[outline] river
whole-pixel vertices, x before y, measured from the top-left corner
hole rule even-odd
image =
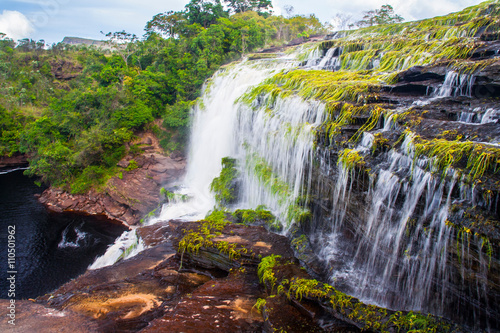
[[[45,188],[34,185],[34,180],[24,176],[22,170],[6,171],[0,171],[0,298],[7,298],[8,245],[12,248],[15,244],[16,299],[33,298],[51,291],[73,278],[83,273],[96,257],[104,253],[109,245],[123,232],[125,228],[104,222],[98,218],[71,214],[51,214],[40,204],[35,196],[43,192]],[[8,241],[9,230],[15,238]],[[11,249],[11,259],[14,257]]]

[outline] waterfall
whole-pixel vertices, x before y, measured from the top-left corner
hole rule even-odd
[[[396,309],[419,310],[444,315],[458,298],[449,296],[454,293],[476,305],[484,295],[487,278],[478,278],[476,296],[457,291],[450,279],[458,275],[450,263],[450,244],[456,244],[457,231],[447,221],[458,191],[463,200],[475,201],[474,188],[468,188],[464,179],[451,169],[441,175],[429,170],[433,160],[415,157],[412,135],[407,135],[401,147],[381,154],[373,168],[361,176],[348,164],[331,162],[340,159],[336,151],[315,147],[315,132],[326,119],[325,105],[321,101],[305,100],[297,96],[280,97],[270,93],[253,96],[252,88],[282,70],[293,69],[300,64],[293,55],[285,58],[238,62],[221,69],[205,85],[202,96],[194,108],[187,174],[176,192],[189,199],[164,204],[158,217],[147,220],[146,225],[173,219],[189,221],[202,219],[216,204],[209,187],[212,181],[221,172],[221,158],[228,156],[236,159],[240,173],[239,200],[232,208],[254,208],[263,204],[274,213],[283,227],[283,233],[288,235],[293,224],[312,214],[303,203],[309,195],[319,202],[327,202],[320,215],[304,228],[316,253],[329,269],[330,282],[336,287],[366,302]],[[133,230],[124,234],[91,268],[99,268],[135,254],[145,247]],[[470,96],[475,77],[449,72],[443,85],[434,98],[459,95]],[[309,55],[309,68],[333,66],[341,51],[330,50],[318,61],[319,52],[316,48]],[[372,133],[364,133],[360,143],[351,151],[361,156],[370,153],[375,137]],[[395,115],[407,109],[398,108],[385,116],[382,132],[396,129]],[[480,122],[497,121],[498,111],[486,110]],[[484,246],[484,240],[470,238],[477,248]],[[468,250],[463,241],[460,245],[463,258]],[[487,259],[480,258],[481,265],[486,265]],[[472,116],[464,114],[463,119],[470,120]],[[313,167],[321,176],[313,175]]]
[[[452,71],[448,71],[446,74],[444,83],[441,86],[435,93],[433,97],[438,98],[454,97],[461,96],[472,97],[472,89],[475,82],[475,76],[467,74],[460,74],[456,72]]]
[[[500,118],[500,110],[492,108],[485,109],[480,107],[478,107],[470,112],[461,112],[458,117],[458,121],[469,124],[474,124],[479,125],[498,122]]]
[[[342,54],[342,47],[335,47],[327,50],[324,56],[320,54],[320,50],[317,48],[310,52],[307,60],[304,67],[316,70],[326,70],[335,71],[340,69],[341,67],[340,55]]]
[[[500,110],[498,109],[488,108],[485,113],[482,115],[480,123],[483,124],[490,123],[494,123],[499,121],[500,119]]]
[[[240,165],[244,166],[246,158],[242,151],[240,138],[244,129],[247,136],[264,137],[266,131],[275,131],[279,121],[275,120],[270,128],[265,126],[266,116],[262,115],[263,111],[254,114],[261,114],[262,128],[255,132],[241,124],[242,117],[253,117],[253,111],[247,110],[247,116],[237,115],[243,104],[237,101],[249,88],[258,84],[267,78],[283,69],[298,65],[294,57],[270,60],[246,61],[231,64],[221,69],[205,84],[201,98],[193,110],[192,131],[188,156],[188,166],[186,174],[177,193],[190,199],[176,202],[170,202],[162,206],[159,217],[146,220],[143,225],[151,225],[159,221],[167,221],[173,219],[192,221],[201,220],[215,205],[214,195],[210,192],[210,185],[213,179],[218,176],[221,170],[221,158],[228,156],[240,157]],[[132,257],[145,248],[136,234],[135,230],[124,232],[121,236],[108,250],[103,256],[98,258],[89,268],[94,269],[114,264],[118,260]],[[269,198],[265,196],[260,200],[245,200],[251,205],[256,202],[264,204],[263,200]],[[306,118],[291,119],[290,120],[294,126]],[[293,111],[287,113],[293,116]]]
[[[457,276],[468,276],[463,270],[473,267],[469,246],[482,248],[485,241],[474,235],[458,243],[456,230],[447,223],[453,203],[469,201],[475,205],[483,204],[478,202],[473,188],[466,184],[465,176],[460,177],[459,173],[450,169],[441,177],[427,170],[432,163],[431,159],[421,158],[414,159],[413,135],[407,135],[400,149],[393,149],[387,153],[376,168],[371,170],[368,188],[363,197],[353,198],[354,187],[361,182],[354,172],[341,163],[333,166],[326,162],[330,157],[326,155],[317,156],[324,178],[329,178],[336,174],[335,188],[331,190],[332,204],[328,221],[321,223],[315,222],[310,238],[319,256],[330,270],[330,284],[366,302],[390,308],[430,312],[440,315],[457,315],[450,309],[457,309],[459,303],[465,299],[475,307],[473,316],[480,312],[480,300],[485,298],[488,283],[487,274],[488,269],[487,258],[480,253],[481,275],[474,278],[477,284],[477,290],[457,290],[452,281]],[[456,270],[450,262],[449,248],[459,244],[462,258],[470,258],[461,267],[462,272]],[[366,134],[355,150],[364,155],[370,148],[371,142],[370,135]],[[313,194],[318,195],[323,191],[320,187]],[[460,198],[456,199],[456,190],[461,192]]]
[[[313,156],[314,129],[324,121],[324,105],[319,102],[307,102],[297,97],[283,99],[279,98],[271,105],[267,102],[272,96],[266,96],[261,102],[251,106],[239,104],[239,115],[237,131],[238,153],[240,164],[245,166],[242,181],[242,200],[240,204],[250,207],[255,207],[262,204],[271,209],[282,223],[286,230],[301,212],[297,211],[298,207],[295,203],[300,196],[306,194],[307,190],[303,188],[306,168]]]
[[[326,56],[322,58],[320,62],[315,69],[332,70],[334,71],[340,69],[341,65],[340,56],[342,54],[342,50],[339,46],[335,48],[331,48],[327,51]]]

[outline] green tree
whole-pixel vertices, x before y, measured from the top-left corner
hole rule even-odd
[[[272,9],[272,5],[271,0],[223,0],[226,4],[231,10],[232,12],[237,13],[249,11],[255,11],[260,13],[264,13],[268,12]]]
[[[185,6],[185,16],[189,24],[197,23],[206,28],[212,24],[216,23],[218,18],[223,17],[228,17],[229,15],[227,11],[225,11],[220,1],[221,0],[214,0],[210,1],[204,0],[192,0]]]
[[[157,35],[165,38],[178,36],[180,26],[185,23],[186,20],[182,12],[167,11],[169,12],[160,13],[154,16],[153,16],[152,20],[148,21],[144,30],[146,31],[145,37],[149,39],[153,36]]]
[[[404,21],[403,17],[394,13],[394,8],[390,5],[386,4],[379,9],[371,10],[364,13],[363,19],[355,23],[359,27],[367,27],[377,25],[389,24],[398,23]]]

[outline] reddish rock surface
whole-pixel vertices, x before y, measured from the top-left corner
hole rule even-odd
[[[285,237],[270,233],[261,227],[250,227],[234,224],[226,225],[214,241],[236,244],[237,248],[247,249],[239,259],[231,258],[213,248],[202,248],[196,253],[177,253],[179,241],[186,235],[186,230],[199,231],[200,223],[187,223],[170,221],[138,229],[146,243],[153,247],[128,260],[94,271],[89,271],[64,285],[54,292],[38,298],[35,303],[28,301],[20,301],[19,315],[16,325],[16,332],[212,332],[269,332],[286,327],[288,332],[324,332],[313,310],[304,311],[305,307],[281,297],[269,302],[265,312],[267,321],[255,305],[258,299],[267,297],[265,288],[259,281],[257,268],[260,258],[273,254],[279,254],[286,260],[295,262],[289,240]],[[3,306],[0,315],[6,314]]]
[[[16,301],[15,325],[8,324],[9,317],[7,317],[7,306],[9,306],[9,300],[0,300],[0,332],[25,333],[31,332],[42,333],[51,333],[55,332],[62,333],[91,332],[98,332],[98,325],[88,320],[88,318],[72,311],[61,311],[38,304],[28,300],[20,300]]]
[[[76,64],[70,61],[62,60],[56,60],[51,62],[51,72],[57,80],[69,80],[75,78],[79,76],[83,69],[83,68],[80,64]]]
[[[137,224],[147,213],[156,208],[161,200],[160,195],[160,190],[163,185],[176,181],[183,175],[186,164],[184,157],[172,158],[153,152],[138,156],[133,158],[139,168],[131,170],[127,169],[130,163],[131,157],[123,160],[118,164],[123,168],[121,177],[114,177],[109,180],[102,192],[98,193],[92,190],[82,195],[74,195],[56,188],[50,188],[43,192],[39,200],[50,210],[56,212],[74,212],[92,215],[102,215],[110,219],[129,225]]]
[[[27,159],[25,155],[17,154],[18,155],[10,156],[0,156],[0,168],[20,167],[29,165]]]

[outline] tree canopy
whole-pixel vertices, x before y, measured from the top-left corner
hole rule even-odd
[[[183,150],[187,139],[191,103],[199,96],[202,85],[221,65],[240,58],[243,53],[267,46],[280,45],[303,34],[315,34],[323,28],[316,17],[295,16],[290,18],[264,15],[270,8],[270,0],[232,1],[226,11],[219,0],[191,0],[182,11],[156,14],[146,25],[143,39],[124,31],[105,34],[109,40],[103,47],[70,45],[61,43],[46,48],[44,42],[27,39],[16,42],[0,34],[0,155],[27,154],[30,164],[27,174],[40,176],[42,181],[79,193],[105,183],[106,179],[118,173],[117,162],[135,148],[130,142],[138,131],[148,130],[155,133],[166,151]]]
[[[363,19],[357,22],[356,25],[359,27],[367,27],[377,25],[389,24],[398,23],[404,21],[403,17],[399,15],[394,13],[394,9],[391,5],[385,4],[379,9],[371,10],[364,12]]]

